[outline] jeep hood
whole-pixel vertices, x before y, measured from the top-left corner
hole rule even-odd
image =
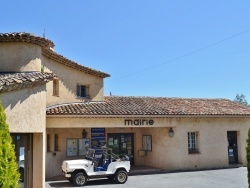
[[[75,170],[76,169],[84,169],[88,167],[92,162],[85,159],[80,159],[78,160],[67,160],[63,161],[62,166],[62,170],[65,172],[71,172]]]
[[[86,164],[90,164],[88,163],[92,162],[85,159],[79,159],[77,160],[67,160],[63,161],[65,162],[69,165],[73,165]]]

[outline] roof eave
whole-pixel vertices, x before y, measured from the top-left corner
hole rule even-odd
[[[248,115],[74,115],[70,114],[64,115],[48,115],[47,113],[46,117],[49,118],[250,118],[250,114]]]
[[[43,78],[40,80],[33,81],[31,82],[23,83],[19,84],[21,83],[17,83],[6,85],[0,85],[0,95],[1,93],[5,93],[9,92],[23,89],[30,88],[42,85],[44,85],[50,81],[51,81],[55,78],[57,77],[57,76],[51,73],[51,75],[46,76],[48,77]]]

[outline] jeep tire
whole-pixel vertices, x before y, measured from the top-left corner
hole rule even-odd
[[[123,184],[127,181],[128,177],[127,172],[123,170],[120,170],[116,172],[115,177],[115,181],[119,184]]]
[[[87,181],[87,175],[86,177],[85,173],[79,172],[80,173],[76,173],[73,178],[73,182],[75,186],[82,186],[86,185]]]

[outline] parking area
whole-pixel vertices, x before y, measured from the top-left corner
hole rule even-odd
[[[85,187],[98,188],[106,188],[110,187],[119,188],[123,187],[130,188],[150,188],[154,187],[156,188],[161,187],[176,188],[180,187],[191,188],[225,188],[248,188],[247,175],[247,167],[240,167],[238,168],[223,169],[213,170],[195,171],[187,172],[171,172],[155,171],[151,173],[140,172],[136,173],[130,175],[127,182],[124,184],[117,184],[113,181],[107,179],[103,179],[93,180],[89,181]],[[51,181],[46,181],[46,188],[50,188],[54,187],[57,188],[61,188],[74,187],[71,183],[62,177],[57,180]]]

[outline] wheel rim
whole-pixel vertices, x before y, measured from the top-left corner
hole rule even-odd
[[[84,185],[84,184],[86,180],[84,175],[79,175],[76,179],[76,183],[79,185]]]
[[[124,182],[126,179],[126,174],[124,173],[119,173],[117,178],[119,182]]]

